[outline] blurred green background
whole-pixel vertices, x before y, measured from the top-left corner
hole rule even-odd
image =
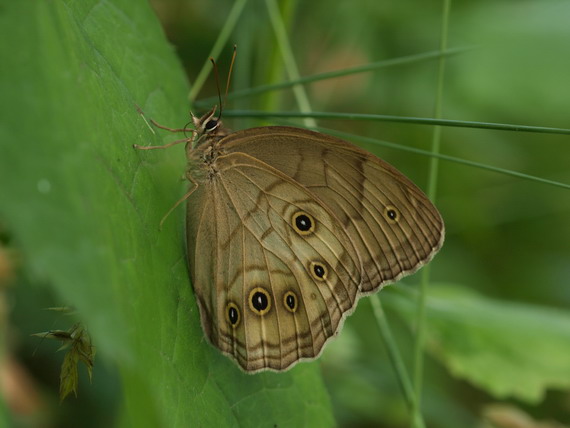
[[[2,346],[2,426],[74,427],[80,419],[83,426],[360,426],[405,427],[411,418],[367,299],[363,300],[340,334],[317,362],[302,364],[283,374],[245,375],[204,341],[184,261],[183,210],[176,211],[159,234],[157,226],[161,218],[187,186],[179,180],[186,164],[181,146],[161,153],[136,152],[130,147],[171,141],[174,136],[150,131],[135,107],[159,122],[176,128],[187,122],[189,108],[198,113],[210,104],[189,106],[188,95],[236,3],[232,1],[153,0],[149,3],[133,1],[0,1],[0,109],[0,261]],[[432,263],[427,308],[427,336],[422,413],[428,427],[505,427],[518,417],[547,427],[570,426],[570,188],[538,182],[532,176],[570,185],[570,135],[493,130],[479,128],[443,127],[441,153],[530,176],[520,177],[450,161],[440,161],[436,202],[447,225],[446,244]],[[361,0],[356,2],[278,1],[279,12],[301,77],[396,58],[412,57],[408,63],[305,85],[313,111],[381,114],[431,119],[436,99],[438,61],[413,57],[439,49],[443,11],[442,1]],[[570,93],[570,3],[563,1],[452,1],[447,46],[465,51],[445,57],[442,118],[569,129]],[[238,45],[231,90],[240,90],[288,80],[291,61],[284,60],[264,0],[248,0],[217,60],[223,83],[234,43]],[[92,384],[81,366],[78,393],[58,405],[59,374],[64,353],[56,342],[30,337],[31,333],[70,328],[79,318],[90,331],[97,350]],[[421,273],[379,293],[406,366],[411,367],[416,312],[414,304]],[[420,124],[319,119],[318,125],[429,151],[434,127]],[[426,190],[430,158],[370,143],[364,146],[396,167]],[[298,111],[291,89],[230,100],[227,110]],[[283,121],[228,117],[225,121],[233,130]],[[72,316],[45,311],[46,307],[73,305],[78,313]],[[199,93],[198,99],[217,95],[211,75]]]

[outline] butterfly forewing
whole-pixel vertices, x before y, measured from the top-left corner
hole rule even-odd
[[[233,133],[225,139],[225,150],[246,153],[281,171],[317,196],[334,214],[351,239],[360,259],[363,278],[362,291],[373,291],[386,284],[414,272],[433,257],[443,243],[444,227],[440,214],[420,189],[391,165],[347,142],[327,135],[297,128],[285,127],[264,127],[250,129]]]

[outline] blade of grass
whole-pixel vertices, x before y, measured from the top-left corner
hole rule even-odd
[[[409,408],[412,410],[416,407],[414,391],[409,375],[406,369],[405,364],[398,347],[394,339],[379,298],[377,294],[370,296],[370,302],[372,306],[375,318],[385,345],[387,349],[390,360],[397,374],[397,377]],[[425,425],[421,415],[414,415],[415,421],[415,427],[419,428],[423,428]]]
[[[418,54],[373,62],[368,64],[327,72],[320,73],[284,82],[273,84],[262,85],[252,88],[236,91],[229,93],[227,99],[232,100],[261,94],[271,91],[289,88],[299,84],[304,84],[329,79],[361,73],[375,71],[384,68],[409,64],[413,64],[436,59],[442,56],[452,56],[473,50],[474,47],[451,48],[444,52],[434,51]],[[216,96],[199,100],[194,104],[199,107],[209,106],[217,100]]]
[[[275,26],[271,20],[268,20],[269,24],[263,27],[268,29],[265,37],[261,37],[257,44],[257,49],[262,49],[264,61],[264,66],[259,67],[258,76],[258,81],[265,82],[279,82],[286,78],[286,70],[284,70],[284,63],[285,61],[280,44],[275,42],[276,34]],[[280,109],[282,98],[282,93],[275,91],[265,91],[257,100],[261,110],[266,111],[276,111]],[[282,24],[282,27],[288,28],[291,26],[297,2],[297,0],[286,0],[279,3],[279,8],[278,17]],[[269,10],[260,10],[259,13],[263,13],[263,19],[269,17]],[[255,101],[251,97],[249,101]]]
[[[481,169],[508,175],[523,179],[567,189],[570,189],[570,184],[560,182],[526,174],[519,172],[464,159],[439,153],[434,153],[430,151],[409,147],[399,144],[367,137],[360,136],[320,127],[317,127],[313,129],[351,141],[357,141],[365,143],[381,145],[382,146],[430,157],[434,157],[440,159]]]
[[[286,29],[279,11],[277,4],[275,0],[265,0],[271,22],[274,29],[275,33],[288,75],[291,80],[300,79],[300,75],[296,63],[287,35]],[[310,103],[304,87],[299,84],[293,85],[293,91],[298,105],[301,112],[307,113],[311,111]],[[316,120],[308,118],[304,120],[306,126],[316,126]]]
[[[309,113],[297,112],[270,112],[256,111],[234,110],[228,110],[223,113],[228,117],[252,117],[263,118],[268,117],[283,118],[302,118],[309,117],[327,119],[360,120],[365,121],[384,121],[398,123],[407,123],[425,125],[435,125],[470,128],[497,130],[566,135],[570,135],[570,129],[564,128],[559,128],[497,123],[453,120],[434,118],[405,117],[389,115],[345,113],[325,112],[313,112]]]
[[[421,417],[422,411],[423,359],[426,331],[426,322],[425,317],[426,309],[427,289],[429,285],[430,275],[430,265],[427,265],[422,271],[419,294],[417,301],[416,336],[414,347],[414,356],[413,379],[415,396],[412,426],[417,428],[417,419]],[[438,66],[438,78],[436,92],[434,114],[435,120],[442,117],[443,91],[445,72],[445,57],[440,56]],[[430,160],[427,195],[430,200],[434,203],[436,197],[438,169],[439,167],[439,159],[433,155]],[[441,33],[440,52],[445,51],[447,45],[449,18],[451,4],[451,0],[444,0]],[[438,125],[434,127],[433,134],[431,152],[438,155],[440,151],[442,126]]]
[[[236,0],[225,22],[211,51],[209,56],[217,60],[218,57],[223,47],[227,42],[248,0]],[[200,91],[209,74],[212,69],[209,59],[206,60],[192,86],[188,97],[191,103],[192,103]]]

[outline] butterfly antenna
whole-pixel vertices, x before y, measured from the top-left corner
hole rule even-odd
[[[218,118],[219,119],[221,119],[223,108],[220,86],[219,81],[219,77],[218,68],[214,58],[210,57],[210,61],[212,62],[214,72],[218,95],[220,108],[220,112]]]
[[[237,54],[237,45],[234,45],[233,53],[229,69],[226,85],[226,89],[224,97],[224,103],[226,102],[229,90],[231,79],[233,68]]]

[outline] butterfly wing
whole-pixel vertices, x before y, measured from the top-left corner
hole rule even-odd
[[[198,187],[188,205],[187,231],[190,269],[204,329],[211,342],[225,353],[233,357],[244,370],[253,372],[265,369],[283,370],[302,359],[310,359],[319,355],[325,342],[339,330],[341,323],[354,306],[362,283],[360,263],[352,241],[331,211],[295,180],[251,156],[241,153],[233,153],[217,159],[217,174],[211,181]]]
[[[372,292],[387,283],[396,281],[403,276],[414,272],[430,260],[444,243],[444,224],[439,212],[419,188],[392,166],[367,152],[345,141],[326,135],[298,128],[282,127],[262,127],[236,132],[225,138],[223,142],[226,152],[240,152],[245,153],[277,169],[311,192],[333,213],[348,235],[358,255],[363,283],[360,289],[364,292]]]

